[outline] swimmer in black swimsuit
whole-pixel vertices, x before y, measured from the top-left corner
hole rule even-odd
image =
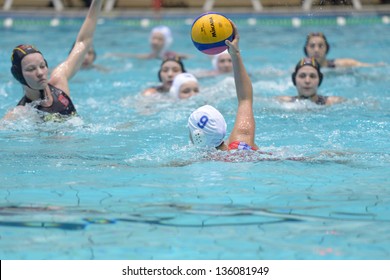
[[[42,111],[48,113],[53,114],[57,113],[61,115],[74,115],[76,114],[76,110],[70,98],[66,93],[50,84],[49,83],[50,93],[53,101],[51,105],[46,107],[39,104],[36,104],[35,108],[40,111]],[[29,103],[31,103],[34,101],[30,100],[26,95],[18,102],[17,106],[24,106]]]
[[[158,78],[161,84],[147,89],[142,93],[144,96],[155,96],[161,94],[168,94],[173,83],[174,78],[179,74],[186,72],[184,65],[180,57],[176,56],[171,56],[162,61],[160,68],[158,72]]]
[[[326,57],[330,49],[330,46],[324,34],[320,32],[313,32],[308,34],[306,38],[306,42],[304,46],[304,52],[307,57],[313,57],[317,60],[321,67],[333,68],[348,67],[361,67],[380,66],[385,64],[379,63],[374,64],[366,63],[361,62],[354,59],[346,58],[341,58],[329,60]]]
[[[298,96],[278,96],[277,99],[282,102],[295,102],[301,100],[309,100],[319,105],[330,105],[338,103],[345,101],[345,99],[340,97],[334,96],[322,96],[317,93],[318,88],[321,84],[323,79],[323,75],[320,70],[320,66],[318,62],[313,58],[307,58],[307,57],[300,60],[296,66],[294,73],[292,75],[292,79],[293,83],[296,87],[298,92]]]
[[[93,0],[85,20],[80,30],[74,46],[67,59],[54,69],[49,80],[48,73],[48,65],[41,52],[31,45],[18,45],[13,51],[11,58],[12,63],[11,72],[16,80],[20,82],[23,86],[24,96],[15,108],[6,114],[5,119],[11,119],[22,115],[26,104],[31,103],[37,110],[48,113],[53,114],[57,113],[66,116],[72,115],[76,113],[75,108],[70,98],[68,81],[73,77],[80,68],[86,54],[92,45],[93,37],[103,0]]]

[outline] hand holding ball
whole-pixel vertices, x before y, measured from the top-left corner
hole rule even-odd
[[[214,55],[218,54],[222,52],[228,48],[225,43],[225,39],[226,40],[232,41],[234,37],[234,32],[233,27],[228,18],[220,14],[214,13],[206,13],[201,15],[196,19],[192,25],[191,32],[191,38],[196,48],[200,51],[206,54],[210,55]]]

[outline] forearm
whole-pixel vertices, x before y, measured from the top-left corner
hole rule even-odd
[[[85,20],[78,34],[76,41],[72,50],[67,59],[53,70],[50,81],[50,83],[66,92],[70,94],[68,86],[68,80],[72,78],[77,71],[79,70],[85,55],[90,47],[92,46],[94,32],[96,28],[97,21],[99,16],[103,0],[94,0],[91,5]]]
[[[244,65],[240,52],[238,52],[233,55],[232,54],[232,59],[234,75],[236,89],[237,95],[238,100],[252,100],[253,98],[253,90],[251,81],[249,76]]]
[[[93,35],[95,31],[98,18],[100,13],[103,0],[95,0],[92,2],[85,20],[81,28],[77,37],[76,42],[79,43],[81,42],[87,45],[88,45],[92,44],[93,36]]]

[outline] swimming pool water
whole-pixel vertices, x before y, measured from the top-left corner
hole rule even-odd
[[[109,56],[108,53],[140,53],[148,49],[148,35],[151,27],[159,22],[131,19],[104,19],[97,28],[95,42],[98,55],[97,63],[111,69],[106,73],[93,70],[79,72],[70,83],[72,97],[80,116],[64,123],[50,122],[37,124],[29,118],[17,123],[1,122],[0,139],[0,259],[390,259],[390,245],[389,120],[390,116],[389,63],[390,30],[380,15],[346,16],[346,26],[335,16],[313,18],[303,17],[301,26],[292,26],[290,17],[263,18],[250,15],[230,15],[240,28],[242,53],[253,83],[255,100],[256,140],[261,149],[272,152],[278,160],[256,157],[244,162],[223,162],[208,160],[206,152],[197,150],[189,144],[186,122],[191,110],[206,103],[216,107],[225,115],[229,132],[233,125],[236,103],[232,78],[226,76],[201,80],[201,94],[190,100],[174,102],[145,100],[138,95],[144,88],[157,83],[158,61],[140,61]],[[0,114],[4,115],[21,97],[21,88],[9,73],[9,58],[12,48],[21,43],[33,43],[43,52],[50,66],[56,65],[66,57],[77,33],[81,18],[63,18],[58,26],[50,26],[51,19],[40,18],[25,22],[16,18],[12,28],[1,27],[0,72]],[[326,33],[331,47],[329,58],[351,57],[366,62],[386,62],[384,67],[338,70],[324,70],[325,77],[320,89],[321,94],[343,96],[349,101],[327,108],[306,104],[282,105],[274,101],[275,96],[296,94],[290,78],[292,69],[301,57],[306,34],[312,30]],[[189,22],[186,16],[162,20],[173,29],[174,37],[173,49],[193,55],[185,63],[188,72],[212,67],[208,58],[195,50],[189,38]],[[306,157],[303,161],[284,160],[289,157]]]

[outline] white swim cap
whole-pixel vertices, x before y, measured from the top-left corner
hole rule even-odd
[[[229,54],[230,53],[226,50],[218,54],[213,56],[212,61],[212,65],[215,70],[218,70],[218,60],[221,55]]]
[[[154,33],[159,33],[163,34],[164,38],[165,38],[164,49],[165,50],[167,50],[169,48],[173,41],[172,33],[169,27],[161,25],[162,26],[157,26],[153,28],[150,34],[150,38],[152,37]]]
[[[188,125],[193,143],[199,146],[212,147],[216,148],[223,142],[226,132],[227,125],[224,118],[220,112],[212,106],[208,105],[204,105],[193,112],[190,116],[188,120]]]
[[[178,99],[179,97],[180,88],[185,82],[192,81],[199,83],[198,82],[197,78],[192,74],[190,73],[181,73],[174,77],[174,79],[172,85],[170,89],[170,95],[174,98]]]

